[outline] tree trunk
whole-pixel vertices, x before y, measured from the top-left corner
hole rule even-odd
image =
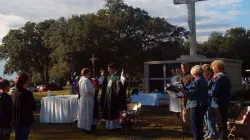
[[[64,86],[64,78],[60,78],[60,79],[59,83],[61,88],[65,87]]]
[[[42,82],[45,83],[46,83],[44,71],[44,66],[41,66],[40,70],[39,74],[40,72]]]
[[[68,73],[68,79],[70,83],[71,85],[73,81],[73,80],[70,73],[69,75]]]
[[[49,82],[50,78],[49,77],[49,62],[46,62],[45,75],[46,80],[45,78],[46,82]]]

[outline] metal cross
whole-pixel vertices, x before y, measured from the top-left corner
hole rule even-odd
[[[197,43],[196,40],[196,27],[195,10],[195,2],[204,1],[206,0],[174,0],[174,4],[178,5],[179,4],[187,4],[188,12],[188,24],[190,31],[190,55],[197,55],[196,44]]]
[[[93,69],[93,78],[95,78],[95,65],[94,65],[96,60],[98,60],[98,58],[95,58],[94,53],[92,54],[92,58],[89,60],[92,61]]]

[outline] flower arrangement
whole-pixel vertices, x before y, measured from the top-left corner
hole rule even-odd
[[[120,121],[119,121],[121,126],[132,125],[136,124],[135,123],[136,118],[134,112],[121,111],[120,114]]]

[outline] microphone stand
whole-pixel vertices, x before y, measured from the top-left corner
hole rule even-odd
[[[185,100],[183,99],[184,100],[183,104],[181,104],[181,114],[182,128],[182,140],[184,140],[184,125],[183,116],[184,118],[183,114],[183,110],[185,107]],[[180,81],[184,90],[185,86],[183,80]],[[180,100],[182,99],[183,97],[184,99],[185,94],[184,96],[185,93],[183,93],[183,96]]]
[[[183,114],[184,105],[181,104],[181,121],[182,125],[181,123],[182,127],[182,133],[181,131],[182,135],[182,140],[184,140],[184,127]],[[179,98],[179,99],[181,103],[181,99],[183,98]]]

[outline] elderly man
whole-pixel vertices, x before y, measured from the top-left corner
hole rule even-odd
[[[182,76],[182,83],[184,86],[185,87],[189,86],[193,79],[191,74],[190,73],[189,64],[184,62],[184,63],[181,64]]]
[[[184,62],[184,63],[181,64],[182,78],[181,82],[184,88],[188,88],[188,87],[191,83],[193,79],[192,75],[190,73],[189,64]],[[185,108],[186,106],[187,99],[186,101],[186,99],[182,99],[182,104]]]

